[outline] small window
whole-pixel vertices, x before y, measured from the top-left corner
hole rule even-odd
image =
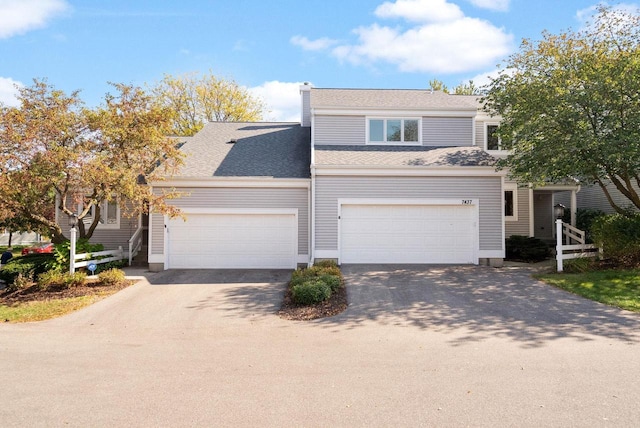
[[[114,201],[105,201],[102,206],[100,219],[99,221],[101,225],[113,225],[118,223],[118,204]]]
[[[506,221],[517,221],[517,189],[514,185],[508,184],[510,185],[505,185],[504,196],[504,217]]]
[[[415,144],[419,144],[419,119],[409,119],[400,118],[396,119],[370,119],[368,131],[369,133],[368,143],[381,144],[387,143],[394,144],[401,144],[406,143]]]
[[[498,125],[494,124],[486,124],[486,149],[489,150],[495,150],[493,151],[501,150],[501,142],[499,138],[497,133]]]
[[[514,192],[509,190],[504,192],[504,213],[505,217],[513,217],[514,215]]]

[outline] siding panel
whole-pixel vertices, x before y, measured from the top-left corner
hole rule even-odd
[[[471,146],[473,142],[473,119],[465,117],[460,118],[454,117],[422,117],[422,138],[424,146]]]
[[[339,198],[458,198],[463,199],[470,198],[479,199],[479,250],[502,250],[502,210],[501,177],[365,177],[317,176],[316,181],[316,250],[338,250],[338,223],[337,214]]]
[[[517,197],[518,221],[505,221],[505,237],[508,237],[512,235],[518,235],[529,236],[530,232],[530,223],[529,200],[529,188],[517,188]]]
[[[303,255],[308,254],[309,241],[308,237],[309,233],[308,223],[309,219],[308,200],[308,189],[268,188],[175,188],[179,192],[183,192],[188,195],[174,200],[170,204],[186,211],[190,208],[298,208],[298,254]],[[164,217],[158,214],[153,214],[150,219],[153,223],[151,241],[152,254],[163,254],[164,224]]]
[[[314,136],[314,144],[319,145],[364,145],[366,141],[366,122],[364,116],[331,116],[317,115],[314,120],[314,126],[313,130]]]

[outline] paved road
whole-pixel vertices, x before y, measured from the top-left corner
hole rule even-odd
[[[351,306],[340,316],[313,322],[290,322],[273,315],[279,306],[288,272],[278,271],[227,272],[213,271],[173,271],[160,273],[89,308],[53,321],[19,325],[0,324],[0,422],[2,426],[516,426],[640,426],[640,316],[587,301],[529,279],[528,271],[477,267],[406,267],[345,266]]]

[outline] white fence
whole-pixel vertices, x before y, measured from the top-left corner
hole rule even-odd
[[[564,260],[588,257],[599,257],[602,250],[593,244],[586,244],[585,232],[566,223],[564,223],[559,218],[556,222],[556,238],[557,242],[556,249],[557,271],[562,273]],[[567,237],[567,244],[563,243],[563,237]],[[576,242],[574,245],[572,242]]]
[[[75,254],[70,261],[70,272],[74,273],[76,268],[86,267],[90,264],[102,264],[114,261],[127,259],[128,255],[123,250],[121,246],[116,250],[109,250],[90,253],[85,253]]]

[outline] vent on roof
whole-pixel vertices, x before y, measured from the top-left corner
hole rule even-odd
[[[226,143],[229,144],[233,144],[237,143],[237,140],[235,139],[231,139],[231,140]]]

